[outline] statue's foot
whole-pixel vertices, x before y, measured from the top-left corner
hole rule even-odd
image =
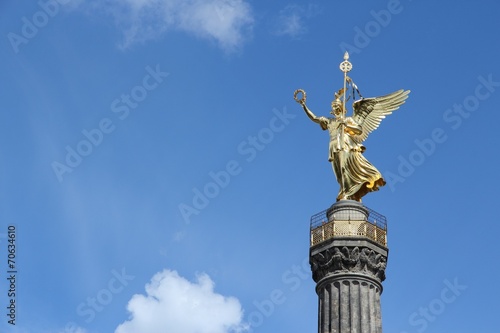
[[[345,195],[343,196],[339,196],[337,197],[337,201],[344,200],[348,200],[353,201],[362,202],[362,201],[360,197],[350,196]]]

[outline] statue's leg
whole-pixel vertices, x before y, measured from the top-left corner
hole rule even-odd
[[[332,167],[333,167],[336,178],[339,185],[339,192],[337,197],[337,201],[342,200],[349,199],[347,196],[347,191],[349,182],[349,178],[346,172],[345,163],[346,165],[347,159],[346,152],[342,151],[334,153],[334,158],[332,162]]]
[[[359,201],[361,201],[361,195],[359,195],[359,191],[364,187],[364,183],[361,177],[361,170],[358,170],[357,157],[357,153],[352,151],[344,151],[342,159],[343,163],[342,164],[343,183],[344,199]]]

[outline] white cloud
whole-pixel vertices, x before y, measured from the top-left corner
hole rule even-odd
[[[214,283],[207,274],[198,275],[197,281],[193,283],[180,276],[175,271],[165,270],[156,274],[145,288],[147,295],[134,295],[128,304],[127,308],[130,313],[130,319],[117,327],[115,333],[136,333],[140,332],[155,333],[233,333],[246,331],[248,326],[242,323],[243,313],[240,303],[236,298],[223,296],[214,292]]]
[[[150,39],[157,38],[167,31],[176,30],[183,31],[198,37],[215,41],[220,47],[229,52],[238,50],[246,38],[250,36],[254,22],[251,6],[244,0],[108,0],[100,2],[93,2],[91,7],[100,11],[110,12],[114,17],[118,25],[123,31],[123,40],[120,46],[126,48],[137,42],[143,42]]]
[[[287,35],[291,37],[296,38],[301,36],[305,34],[307,30],[304,19],[308,19],[318,14],[319,10],[317,6],[310,4],[306,7],[299,5],[294,4],[290,4],[280,11],[275,23],[274,34],[280,36]]]
[[[223,48],[227,50],[231,50],[241,44],[243,38],[242,31],[246,25],[247,29],[253,22],[249,5],[240,0],[215,0],[209,1],[197,0],[190,5],[179,15],[180,19],[179,27],[202,37],[213,38],[218,41]]]

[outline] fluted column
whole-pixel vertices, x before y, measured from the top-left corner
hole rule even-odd
[[[382,332],[380,305],[380,289],[378,285],[368,281],[363,281],[357,277],[352,279],[346,278],[332,279],[323,283],[316,289],[319,297],[319,332],[330,332],[335,333],[346,332],[369,333],[378,333]]]

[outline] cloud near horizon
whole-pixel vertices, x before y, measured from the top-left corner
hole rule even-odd
[[[195,282],[191,282],[180,276],[177,272],[166,269],[154,275],[150,283],[146,285],[146,295],[137,294],[132,297],[128,304],[127,308],[130,313],[130,319],[121,324],[116,328],[115,333],[135,333],[139,332],[158,333],[239,333],[248,331],[248,325],[243,323],[243,313],[239,300],[233,297],[226,297],[214,292],[214,283],[207,274],[200,274]]]

